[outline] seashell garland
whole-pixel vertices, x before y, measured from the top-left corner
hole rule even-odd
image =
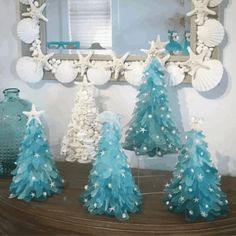
[[[209,5],[208,3],[209,7],[215,7],[219,5],[220,5],[223,0],[210,0]]]
[[[40,28],[37,22],[30,18],[25,18],[20,21],[17,26],[17,34],[20,39],[24,42],[28,44],[30,44],[34,41],[39,38]]]
[[[62,83],[69,83],[75,80],[77,76],[78,72],[78,70],[74,67],[73,62],[69,61],[64,61],[59,65],[58,66],[56,70],[55,75],[55,76],[58,81]]]
[[[133,64],[132,67],[131,67],[124,72],[124,74],[126,81],[130,84],[134,86],[140,86],[142,83],[143,79],[144,65],[143,65],[139,63],[135,63],[137,64]]]
[[[181,83],[182,83],[185,78],[185,74],[181,68],[174,63],[169,63],[166,68],[167,72],[168,72],[167,81],[167,85],[170,86],[175,86]]]
[[[91,82],[95,85],[103,85],[108,82],[111,78],[111,71],[108,71],[101,67],[97,68],[89,68],[87,72],[87,76],[89,81]]]
[[[210,61],[205,61],[204,64],[209,69],[203,68],[199,68],[196,73],[195,79],[193,79],[192,84],[195,89],[201,92],[209,91],[210,90],[216,87],[220,82],[222,78],[223,74],[223,66],[221,62],[217,60],[208,60]]]
[[[216,20],[212,19],[208,19],[204,24],[204,25],[198,27],[198,32],[197,30],[198,37],[200,42],[203,42],[206,46],[211,47],[215,47],[219,45],[222,41],[224,39],[225,31],[224,33],[224,28],[220,22]]]
[[[34,58],[30,57],[23,57],[19,59],[18,60],[16,66],[16,71],[19,78],[26,82],[31,83],[36,83],[43,79],[43,77],[44,73],[42,64],[38,63]]]

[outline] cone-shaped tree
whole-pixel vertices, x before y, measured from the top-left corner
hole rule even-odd
[[[81,201],[91,214],[114,216],[120,220],[127,220],[129,217],[128,213],[134,213],[140,211],[141,199],[141,195],[137,186],[134,181],[128,164],[127,163],[127,159],[121,147],[120,142],[121,135],[120,118],[118,115],[111,112],[104,112],[99,115],[99,121],[103,124],[101,136],[98,147],[98,153],[89,177],[88,185],[84,186],[86,191],[81,195]]]
[[[176,167],[173,173],[173,177],[164,190],[165,194],[164,199],[166,205],[170,211],[177,213],[183,213],[188,221],[194,221],[200,218],[207,220],[213,220],[217,218],[226,216],[228,211],[228,202],[225,195],[220,188],[220,177],[217,170],[213,165],[208,151],[206,142],[204,140],[205,137],[203,133],[199,128],[198,120],[195,117],[193,124],[193,129],[186,133],[186,137],[187,141],[180,153]]]
[[[165,78],[166,74],[161,64],[157,59],[153,59],[149,66],[147,68],[144,73],[144,79],[142,84],[139,89],[139,93],[137,97],[138,100],[128,129],[126,133],[126,138],[123,147],[126,149],[135,151],[136,155],[147,155],[151,157],[156,155],[161,156],[171,153],[176,153],[181,145],[179,133],[175,123],[171,117],[171,111],[168,99]]]
[[[59,173],[52,158],[49,148],[48,142],[46,137],[41,123],[39,119],[39,115],[43,113],[36,111],[34,104],[31,112],[24,112],[29,118],[26,129],[25,137],[21,145],[20,152],[16,164],[16,169],[12,171],[13,177],[12,182],[10,186],[10,198],[17,198],[21,200],[27,201],[36,200],[40,201],[44,200],[48,197],[55,193],[60,193],[63,183],[64,182]]]
[[[81,83],[79,83],[79,88],[78,92],[76,96],[75,103],[72,113],[72,117],[70,122],[68,126],[68,130],[66,135],[63,139],[61,150],[61,154],[66,157],[66,160],[71,162],[76,161],[83,163],[88,163],[95,159],[96,154],[96,150],[99,138],[99,128],[97,118],[98,113],[96,104],[95,99],[95,89],[93,85],[85,80]]]

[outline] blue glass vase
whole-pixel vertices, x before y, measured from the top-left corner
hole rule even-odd
[[[17,158],[19,151],[20,144],[24,136],[25,129],[27,121],[26,116],[22,112],[31,110],[31,103],[25,100],[20,99],[19,94],[21,90],[14,88],[10,88],[3,91],[4,95],[4,100],[0,102],[0,176],[4,177],[5,176],[10,176],[11,171],[15,168],[15,162]]]

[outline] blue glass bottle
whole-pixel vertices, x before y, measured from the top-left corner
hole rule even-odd
[[[10,176],[11,171],[15,168],[15,163],[19,150],[20,144],[24,136],[25,128],[27,122],[27,118],[25,116],[22,112],[31,110],[31,103],[25,100],[20,99],[19,94],[21,90],[14,88],[10,88],[3,91],[4,96],[4,100],[0,102],[0,176],[4,177],[5,176]]]

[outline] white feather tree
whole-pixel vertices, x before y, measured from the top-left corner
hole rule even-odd
[[[95,159],[97,146],[100,134],[99,133],[99,124],[97,121],[98,110],[96,105],[95,96],[95,90],[94,86],[85,79],[82,83],[78,83],[79,87],[78,92],[76,96],[75,103],[72,113],[72,117],[70,122],[68,126],[68,130],[66,136],[64,136],[62,143],[61,151],[61,155],[65,156],[66,161],[73,162],[77,161],[81,163],[88,163]]]

